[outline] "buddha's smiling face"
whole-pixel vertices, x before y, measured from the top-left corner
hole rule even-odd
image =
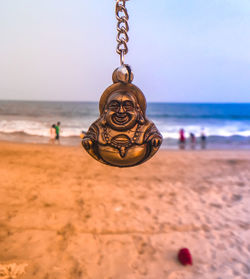
[[[106,114],[106,119],[107,123],[111,128],[115,130],[122,131],[130,129],[134,127],[136,123],[138,115],[137,106],[137,102],[134,96],[126,92],[118,92],[114,93],[109,97],[107,101]]]

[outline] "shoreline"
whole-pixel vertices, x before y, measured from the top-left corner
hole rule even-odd
[[[32,136],[22,137],[19,136],[15,137],[11,137],[8,135],[2,136],[1,134],[0,142],[19,143],[49,145],[54,146],[58,145],[65,146],[77,146],[81,145],[81,138],[76,136],[72,137],[61,137],[60,144],[56,143],[53,144],[49,142],[49,138],[45,137]],[[241,142],[219,143],[210,142],[208,141],[205,149],[202,149],[199,142],[196,144],[195,148],[191,148],[190,144],[187,140],[186,146],[184,150],[187,151],[191,151],[214,150],[250,150],[250,140],[245,143],[241,144]],[[160,148],[162,150],[174,150],[178,151],[183,150],[179,148],[177,139],[169,145],[168,140],[164,139],[162,144]]]

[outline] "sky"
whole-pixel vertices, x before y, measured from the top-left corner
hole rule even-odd
[[[131,65],[134,75],[134,82],[143,92],[149,102],[250,102],[250,0],[243,0],[129,0],[127,6],[129,16],[129,52],[124,61]],[[47,100],[70,101],[98,101],[102,93],[112,82],[112,72],[119,64],[119,57],[116,53],[116,37],[115,0],[100,0],[96,1],[76,0],[0,0],[0,99],[15,100]]]

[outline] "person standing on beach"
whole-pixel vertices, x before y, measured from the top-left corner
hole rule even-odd
[[[60,143],[60,134],[61,130],[60,125],[62,123],[58,122],[57,121],[57,125],[55,125],[56,135],[55,139],[58,143],[59,145]]]
[[[185,145],[186,141],[185,137],[185,133],[184,129],[180,129],[179,134],[179,148],[181,149],[185,149]]]
[[[53,124],[50,129],[50,143],[53,144],[54,144],[56,136],[56,126],[57,125]]]
[[[196,138],[194,133],[190,133],[190,145],[191,149],[195,149],[196,142]]]
[[[204,130],[202,130],[200,138],[201,149],[205,149],[206,147],[206,136]]]

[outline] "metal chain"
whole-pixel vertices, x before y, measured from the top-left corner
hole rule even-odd
[[[127,43],[129,40],[128,34],[127,33],[129,30],[128,20],[129,18],[127,10],[125,6],[126,6],[126,1],[129,1],[127,0],[116,0],[116,7],[115,11],[116,15],[116,18],[118,22],[117,25],[117,30],[118,32],[116,40],[118,44],[117,47],[116,51],[120,56],[120,62],[122,66],[124,63],[124,57],[128,52],[128,48]]]

